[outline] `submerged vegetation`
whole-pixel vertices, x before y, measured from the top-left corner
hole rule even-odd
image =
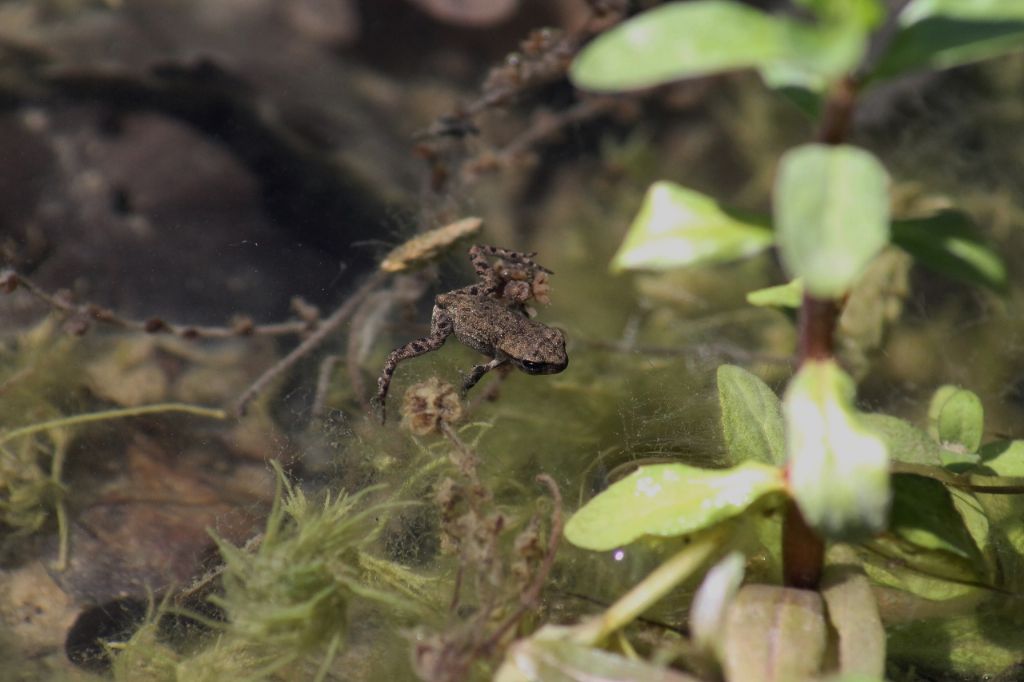
[[[130,316],[12,269],[0,276],[5,297],[33,314],[0,347],[0,653],[0,677],[139,680],[607,680],[699,682],[1017,679],[1024,663],[1020,616],[1024,586],[1024,455],[1018,363],[1020,183],[1006,172],[1020,152],[1022,59],[1024,16],[1016,2],[793,0],[769,11],[735,0],[660,3],[592,2],[571,29],[535,31],[486,78],[481,90],[417,114],[417,154],[428,166],[412,218],[372,264],[353,265],[342,301],[290,301],[287,321],[261,324],[242,314],[224,326],[171,322],[171,314]],[[196,72],[179,65],[135,78],[125,73],[42,75],[30,96],[0,71],[0,93],[51,107],[63,97],[92,97],[116,109],[123,88],[203,130],[204,104],[245,121],[259,145],[241,154],[258,174],[266,157],[309,174],[305,187],[348,193],[365,176],[309,142],[330,117],[297,127],[246,90],[215,66]],[[401,419],[381,424],[372,410],[373,376],[407,358],[390,389]],[[481,358],[444,337],[453,334],[494,361],[476,366],[461,394],[447,382]],[[528,356],[530,329],[562,343],[552,358]],[[425,1],[422,10],[440,21],[489,22]],[[425,337],[430,299],[469,297],[438,318]],[[916,107],[900,99],[901,77],[924,73]],[[471,243],[508,246],[471,248],[478,286],[460,269]],[[378,82],[366,102],[399,101]],[[118,19],[131,13],[112,6],[87,10]],[[0,24],[0,61],[11,55]],[[550,304],[536,323],[531,305]],[[370,200],[351,216],[373,214]]]

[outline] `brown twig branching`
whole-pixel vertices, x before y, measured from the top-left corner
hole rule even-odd
[[[624,19],[629,12],[629,3],[621,0],[592,1],[590,18],[577,29],[569,32],[548,28],[531,31],[519,45],[519,50],[510,54],[487,74],[477,97],[454,112],[440,118],[426,130],[416,135],[418,153],[430,166],[430,188],[436,193],[446,189],[452,174],[449,166],[458,169],[457,180],[470,183],[484,172],[510,166],[533,150],[554,139],[567,128],[608,113],[628,100],[624,98],[594,97],[581,100],[560,111],[547,111],[533,119],[522,133],[503,148],[486,150],[466,158],[464,139],[481,133],[476,118],[488,110],[511,106],[548,86],[565,80],[573,59],[586,41]]]
[[[292,321],[259,325],[246,316],[239,316],[228,326],[206,326],[174,324],[157,317],[139,320],[122,317],[110,309],[93,303],[76,303],[67,291],[50,293],[27,278],[11,270],[0,271],[0,292],[11,293],[20,288],[66,318],[66,328],[77,336],[89,331],[93,321],[130,331],[151,334],[168,334],[187,339],[221,339],[250,336],[271,336],[300,335],[316,329],[319,321],[319,313],[316,308],[298,299],[293,299],[293,309],[300,318]]]
[[[548,488],[553,503],[548,540],[548,546],[542,561],[536,570],[530,584],[521,596],[520,605],[493,634],[488,642],[488,648],[496,647],[507,633],[520,622],[529,611],[536,608],[541,592],[553,565],[563,531],[562,500],[557,484],[549,474],[539,474],[535,480]]]
[[[563,530],[562,499],[555,480],[545,473],[535,479],[547,488],[552,501],[546,541],[540,529],[540,517],[536,514],[517,536],[510,552],[504,552],[498,539],[509,529],[504,514],[494,509],[492,492],[480,482],[477,471],[479,457],[471,446],[464,442],[447,421],[440,421],[437,428],[452,444],[451,459],[460,472],[463,484],[447,478],[439,487],[436,499],[441,508],[443,531],[460,558],[451,610],[452,618],[458,618],[460,594],[468,577],[475,578],[477,602],[469,613],[442,632],[420,638],[414,652],[415,671],[423,679],[432,682],[452,682],[465,679],[474,665],[496,658],[526,615],[535,610],[554,563]],[[515,591],[509,593],[506,564],[511,566]]]
[[[321,344],[345,322],[349,319],[361,303],[387,279],[388,273],[378,270],[372,275],[338,308],[292,351],[278,362],[267,370],[240,395],[233,405],[232,411],[237,416],[243,415],[249,403],[271,383]]]
[[[486,172],[511,167],[528,159],[535,150],[559,139],[568,128],[623,109],[630,104],[620,97],[603,96],[584,99],[562,110],[543,110],[534,115],[528,127],[502,147],[485,151],[464,161],[461,167],[462,179],[472,180]]]

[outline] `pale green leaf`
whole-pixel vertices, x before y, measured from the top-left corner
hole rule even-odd
[[[947,384],[941,386],[935,390],[929,403],[928,412],[928,431],[930,436],[935,440],[939,440],[938,427],[938,419],[943,406],[960,388],[954,385]]]
[[[785,460],[783,422],[780,402],[773,390],[757,376],[739,366],[723,365],[716,370],[723,431],[727,447],[733,462],[751,460],[780,466]]]
[[[893,461],[936,466],[942,465],[942,448],[927,434],[904,420],[885,414],[870,413],[861,415],[862,423],[883,439]]]
[[[782,473],[778,468],[752,462],[746,462],[733,468],[721,470],[702,469],[681,464],[662,464],[642,467],[596,496],[572,516],[565,528],[565,537],[576,546],[599,551],[609,550],[629,543],[644,535],[667,536],[680,536],[700,530],[740,514],[765,495],[781,491],[784,486]]]
[[[1024,440],[1001,440],[988,443],[981,447],[979,451],[982,463],[987,467],[993,470],[997,475],[1005,477],[1024,477]]]
[[[612,271],[637,269],[656,270],[699,264],[728,262],[755,254],[771,246],[774,239],[770,229],[755,219],[748,219],[723,209],[710,197],[665,181],[659,181],[650,187],[622,245],[611,262]]]
[[[827,627],[821,595],[814,591],[767,585],[745,585],[730,604],[727,618],[725,652],[722,664],[727,680],[767,682],[787,682],[812,679],[818,672],[823,661],[827,640]]]
[[[855,21],[833,20],[820,23],[800,36],[801,56],[790,60],[780,60],[761,65],[758,70],[765,84],[774,89],[789,89],[798,88],[820,96],[826,93],[838,76],[853,69],[859,62],[864,54],[867,37],[866,27]]]
[[[929,431],[941,444],[958,446],[968,453],[975,453],[980,446],[984,424],[984,410],[979,397],[971,391],[953,386],[948,385],[940,387],[935,393],[929,407]]]
[[[582,50],[570,68],[570,78],[576,86],[587,90],[611,92],[646,88],[686,78],[700,77],[738,69],[789,66],[796,71],[817,73],[826,78],[834,78],[852,69],[860,60],[865,48],[864,30],[852,32],[840,22],[813,25],[767,14],[744,4],[725,0],[696,0],[684,3],[669,3],[644,12],[601,35]]]
[[[689,618],[691,639],[698,648],[712,654],[720,660],[722,656],[724,631],[727,612],[730,603],[739,589],[744,577],[745,569],[745,558],[742,553],[734,551],[729,554],[707,572],[692,601]]]
[[[792,149],[782,157],[774,192],[774,209],[777,241],[783,263],[792,277],[802,277],[807,293],[820,298],[839,298],[847,292],[870,261],[887,244],[889,237],[888,175],[878,160],[868,152],[854,147],[811,144]]]
[[[785,284],[765,288],[750,292],[746,296],[747,302],[753,305],[763,307],[778,307],[799,308],[802,302],[804,289],[802,279],[796,278]]]
[[[945,211],[925,218],[894,221],[892,225],[892,242],[911,254],[921,265],[943,275],[968,283],[987,287],[1003,293],[1007,286],[1007,274],[1005,265],[997,253],[979,237],[967,215],[958,211]]]
[[[847,675],[861,675],[868,679],[883,679],[885,667],[885,647],[886,635],[879,612],[878,604],[869,581],[862,568],[854,563],[826,566],[820,593],[825,601],[830,623],[838,634],[838,654],[840,670]],[[856,561],[855,555],[850,557],[851,561]]]
[[[788,386],[783,402],[787,439],[789,487],[805,519],[824,536],[831,539],[853,539],[871,535],[885,529],[890,502],[889,457],[885,442],[863,423],[853,406],[854,382],[833,360],[806,361]]]

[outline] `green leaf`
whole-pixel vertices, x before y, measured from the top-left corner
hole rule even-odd
[[[851,23],[866,29],[870,29],[878,25],[884,17],[885,11],[880,0],[794,0],[795,3],[805,7],[816,14],[819,18],[828,21]]]
[[[609,550],[629,543],[644,535],[679,536],[703,529],[740,514],[765,495],[781,491],[784,486],[781,470],[751,461],[723,470],[707,470],[680,464],[665,464],[642,467],[595,497],[572,516],[565,528],[565,537],[576,546],[598,551]]]
[[[971,0],[953,0],[960,10],[929,13],[920,12],[901,15],[903,27],[895,37],[871,74],[871,80],[875,81],[920,69],[945,69],[1021,51],[1024,47],[1024,18],[1016,2],[1017,9],[1001,18],[986,15],[980,6],[972,16],[972,6],[986,4]],[[913,11],[915,3],[906,8]]]
[[[978,584],[977,575],[966,575],[957,567],[947,570],[942,563],[932,562],[933,566],[915,565],[915,559],[920,556],[931,558],[937,556],[941,559],[956,559],[962,564],[962,560],[947,554],[937,554],[925,552],[891,535],[886,535],[859,545],[859,555],[866,573],[874,584],[897,589],[900,593],[912,594],[925,599],[932,603],[950,600],[973,599],[975,604],[983,598],[990,596],[990,592]],[[897,604],[895,611],[903,610],[903,618],[917,617],[913,605]]]
[[[781,465],[785,459],[783,422],[780,402],[774,391],[757,376],[739,366],[723,365],[716,370],[723,431],[727,447],[733,462],[752,460],[768,464]]]
[[[746,301],[752,305],[763,307],[773,306],[778,307],[799,308],[802,302],[804,289],[802,279],[796,278],[785,284],[765,288],[750,292],[746,296]]]
[[[923,266],[945,276],[971,284],[986,287],[1002,293],[1007,289],[1007,273],[1004,263],[995,251],[981,239],[974,229],[970,219],[965,213],[950,210],[925,218],[894,221],[892,225],[892,239],[895,244],[909,253]]]
[[[864,53],[867,40],[867,29],[855,21],[834,20],[821,22],[812,28],[804,28],[808,33],[802,37],[801,45],[803,54],[792,59],[775,61],[760,66],[759,72],[766,85],[776,90],[781,89],[801,88],[812,93],[824,94],[839,76],[853,69],[860,61]]]
[[[944,485],[932,479],[908,474],[896,474],[892,476],[893,499],[890,524],[890,532],[917,547],[930,551],[945,552],[972,562],[980,561],[980,553],[955,506],[952,497]]]
[[[807,293],[820,298],[839,298],[847,292],[870,261],[887,244],[889,237],[888,175],[878,160],[868,152],[854,147],[812,144],[795,148],[782,156],[774,192],[774,211],[778,245],[784,266],[792,277],[802,277]]]
[[[999,558],[1003,587],[1018,593],[1024,591],[1024,524],[1020,523],[1024,515],[1024,495],[994,495],[977,492],[975,496],[984,510],[986,518],[995,530],[990,537]],[[982,464],[986,469],[995,473],[1003,479],[978,476],[971,476],[972,483],[984,485],[1020,485],[1024,476],[1024,440],[989,442],[980,449]]]
[[[883,439],[893,461],[937,466],[942,464],[942,448],[927,434],[904,420],[889,415],[871,413],[861,415],[862,423]]]
[[[1024,440],[1001,440],[988,443],[980,448],[979,452],[983,464],[994,471],[997,475],[1005,477],[1024,477]]]
[[[765,81],[766,85],[791,104],[810,121],[815,122],[819,119],[823,111],[824,101],[822,94],[814,91],[805,85],[791,83],[784,77],[775,82],[771,81],[762,70],[762,77]]]
[[[644,12],[599,36],[581,51],[570,69],[570,78],[577,87],[588,90],[611,92],[646,88],[686,78],[700,77],[733,70],[763,67],[788,68],[795,71],[817,74],[824,79],[834,78],[852,69],[859,61],[865,49],[864,30],[851,32],[848,26],[838,23],[811,25],[767,14],[738,2],[723,0],[695,0],[687,3],[669,3]]]
[[[854,382],[833,360],[805,362],[788,386],[783,402],[787,439],[789,487],[805,519],[825,537],[831,539],[854,539],[875,534],[885,528],[890,501],[889,458],[885,442],[861,422],[853,406]]]
[[[633,269],[658,270],[690,265],[727,262],[755,254],[771,246],[774,240],[771,230],[763,224],[723,209],[711,198],[667,181],[659,181],[650,187],[622,245],[612,261],[611,269],[616,272]]]
[[[808,40],[808,57],[762,65],[759,70],[765,84],[774,89],[786,91],[791,98],[796,91],[802,91],[797,102],[805,111],[811,106],[818,110],[820,103],[820,96],[826,92],[837,74],[853,70],[863,57],[869,32],[884,16],[884,10],[879,0],[795,0],[816,14],[819,20]],[[838,66],[822,68],[823,63]],[[816,101],[807,98],[816,96]]]
[[[929,407],[929,431],[941,444],[958,446],[968,453],[975,453],[980,446],[984,424],[984,412],[982,404],[977,395],[968,390],[949,385],[945,385],[939,388],[934,394]]]
[[[995,581],[999,573],[999,561],[996,555],[996,549],[993,544],[992,525],[986,508],[977,495],[970,491],[951,488],[947,488],[954,506],[979,553],[977,560],[973,562],[973,568],[984,580]]]
[[[963,593],[981,581],[982,577],[977,564],[948,552],[924,549],[894,534],[873,537],[861,544],[884,558],[884,562],[892,566],[893,576],[899,576],[897,587],[934,599],[941,599]],[[879,579],[872,570],[872,579]]]
[[[913,0],[908,3],[900,14],[899,23],[905,27],[936,16],[977,21],[993,21],[1024,20],[1024,4],[1019,0]]]
[[[1021,679],[1019,665],[1024,647],[1024,628],[1020,627],[1019,610],[1011,608],[998,609],[999,605],[1007,606],[1007,599],[996,599],[997,607],[961,609],[960,614],[951,613],[945,618],[920,618],[889,628],[889,659],[900,666],[914,666],[926,670],[941,670],[947,679],[983,679],[1011,681]]]

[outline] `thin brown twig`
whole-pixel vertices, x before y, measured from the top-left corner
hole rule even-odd
[[[205,326],[173,324],[156,317],[143,320],[134,320],[122,317],[110,309],[93,303],[76,303],[63,293],[51,294],[27,278],[11,270],[0,272],[0,291],[9,293],[21,288],[54,310],[81,323],[72,329],[75,333],[87,332],[89,322],[98,322],[130,331],[152,334],[165,333],[187,339],[222,339],[249,336],[270,336],[299,335],[315,329],[317,325],[315,314],[294,321],[257,325],[249,317],[239,316],[231,326]],[[305,310],[311,309],[308,305],[298,304]]]
[[[244,415],[247,405],[273,381],[320,345],[325,339],[339,328],[353,313],[363,300],[385,281],[389,274],[378,270],[372,275],[337,309],[311,334],[287,355],[267,370],[241,394],[234,404],[232,410],[236,416]]]
[[[564,110],[539,112],[525,130],[503,147],[469,159],[463,165],[463,174],[471,177],[480,171],[512,165],[536,148],[557,138],[570,126],[583,123],[624,106],[623,98],[607,97],[592,97],[575,103]]]

